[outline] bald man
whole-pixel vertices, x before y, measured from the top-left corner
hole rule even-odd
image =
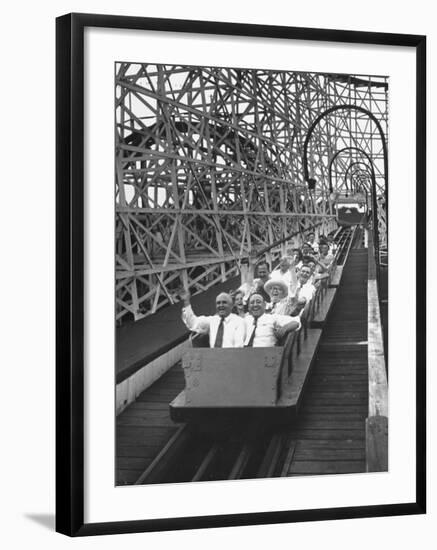
[[[233,347],[243,347],[245,338],[245,323],[243,318],[231,312],[233,305],[232,297],[226,293],[219,294],[216,299],[216,314],[209,316],[198,316],[193,312],[190,301],[190,294],[187,292],[182,296],[184,304],[182,311],[182,319],[186,326],[192,331],[202,334],[209,334],[209,342],[211,348]]]

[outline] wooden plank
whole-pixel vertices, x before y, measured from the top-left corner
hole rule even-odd
[[[327,391],[338,392],[360,392],[367,393],[368,385],[367,380],[361,381],[331,381],[328,383],[315,383],[312,379],[308,386],[308,391],[318,393],[322,393]]]
[[[329,406],[330,404],[335,405],[345,405],[352,406],[356,405],[360,407],[364,405],[367,406],[368,401],[367,396],[353,397],[354,398],[343,397],[338,393],[336,397],[330,396],[325,396],[322,394],[312,393],[308,397],[314,405],[320,405]]]
[[[375,280],[368,280],[368,352],[369,386],[369,418],[377,415],[384,416],[388,416],[388,391],[382,332],[382,328],[380,316],[377,285]]]
[[[123,418],[131,418],[146,419],[150,418],[155,419],[169,419],[169,409],[167,405],[164,409],[131,409],[127,410],[122,413]],[[121,418],[116,420],[118,423]]]
[[[126,445],[134,446],[137,445],[145,445],[150,446],[161,445],[173,435],[177,428],[166,429],[162,428],[150,428],[128,427],[124,427],[117,430],[117,444],[125,446]]]
[[[147,468],[151,462],[153,458],[151,457],[118,457],[116,463],[117,470],[143,470]]]
[[[328,383],[331,381],[368,381],[367,373],[355,372],[347,372],[346,369],[341,372],[332,372],[329,370],[323,373],[318,370],[314,372],[311,378],[311,382],[315,383],[319,382]]]
[[[149,418],[127,417],[122,418],[124,419],[117,420],[117,426],[140,427],[147,427],[164,428],[175,427],[175,423],[168,417],[164,418]]]
[[[121,444],[117,444],[116,450],[117,460],[122,457],[141,458],[148,458],[153,459],[158,453],[160,449],[160,445],[150,446],[152,445],[137,445]]]
[[[299,410],[302,415],[314,413],[342,413],[350,414],[351,412],[355,412],[367,416],[367,404],[365,403],[359,405],[355,403],[349,404],[323,404],[307,403]]]
[[[331,474],[352,473],[358,473],[365,472],[365,461],[312,461],[298,462],[294,461],[290,468],[289,475]]]
[[[360,363],[349,364],[345,361],[341,363],[338,361],[330,361],[324,360],[323,364],[317,363],[317,369],[316,374],[322,376],[326,375],[339,376],[345,376],[350,374],[352,376],[359,376],[363,374],[367,377],[367,361],[363,361]]]
[[[152,394],[141,395],[138,397],[138,401],[146,403],[163,403],[167,405],[168,407],[169,402],[179,393],[177,392],[172,393],[172,394],[165,397],[159,394],[151,395]]]
[[[345,449],[340,449],[336,448],[332,449],[320,448],[316,449],[298,449],[295,454],[295,461],[308,461],[315,460],[319,461],[356,460],[365,461],[365,448]]]
[[[365,449],[365,444],[364,440],[354,440],[350,439],[338,440],[326,439],[322,438],[317,440],[306,439],[302,439],[298,441],[298,449],[302,451],[309,450],[318,450],[322,449],[339,450],[361,449],[363,452]]]
[[[365,426],[365,418],[357,419],[352,420],[346,417],[343,417],[339,419],[328,418],[320,420],[312,417],[305,417],[300,419],[299,425],[299,429],[321,429],[325,428],[331,430],[348,429],[364,430]]]
[[[379,472],[388,471],[388,418],[383,416],[376,416],[366,419],[366,468],[368,472]]]
[[[301,411],[299,419],[303,422],[307,420],[339,420],[341,419],[360,420],[366,421],[366,414],[362,412],[356,412],[353,408],[351,412],[345,413],[344,411],[340,412],[306,412]]]
[[[324,430],[316,429],[295,429],[291,434],[297,439],[309,439],[318,440],[322,439],[339,440],[343,440],[347,439],[365,441],[365,434],[363,429],[347,430],[334,430],[322,429]]]
[[[164,436],[172,433],[178,429],[177,425],[168,428],[150,427],[149,427],[143,425],[139,426],[117,426],[117,435],[127,438],[127,437],[140,438],[145,438],[153,436]]]
[[[141,410],[145,411],[150,410],[148,411],[168,410],[168,403],[158,402],[152,402],[150,403],[142,401],[136,401],[128,406],[123,412],[120,416],[124,414],[129,411]]]
[[[336,400],[343,401],[360,402],[364,400],[367,401],[368,397],[366,393],[355,391],[350,391],[336,390],[329,388],[322,392],[322,391],[319,392],[315,391],[311,388],[308,392],[309,396],[314,397],[316,400],[321,399],[331,399],[335,403]]]

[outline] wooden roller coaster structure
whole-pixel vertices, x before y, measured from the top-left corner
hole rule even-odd
[[[322,121],[314,131],[309,148],[309,170],[319,183],[311,190],[302,177],[302,148],[308,129],[319,113],[339,104],[353,104],[372,112],[388,138],[387,98],[389,81],[384,77],[367,77],[243,69],[126,63],[117,63],[115,81],[116,111],[116,261],[116,317],[118,323],[139,319],[177,301],[180,286],[187,287],[193,295],[239,274],[242,260],[256,256],[265,248],[268,262],[274,261],[291,242],[299,245],[311,229],[323,235],[336,228],[334,202],[328,180],[340,196],[347,188],[346,170],[358,158],[356,149],[364,150],[372,158],[378,196],[385,195],[384,162],[381,141],[373,121],[358,111],[338,110]],[[328,179],[328,166],[335,152],[348,147],[350,152],[337,157],[332,177]],[[379,239],[386,245],[385,211],[381,207]]]

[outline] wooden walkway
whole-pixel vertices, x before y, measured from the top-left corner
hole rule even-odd
[[[365,422],[368,410],[367,335],[367,249],[352,250],[344,268],[342,282],[322,336],[317,356],[303,401],[296,426],[292,429],[290,438],[294,451],[288,472],[288,476],[301,475],[365,472]]]
[[[133,484],[150,464],[155,457],[179,427],[170,419],[169,404],[184,388],[184,377],[181,364],[178,363],[138,397],[139,398],[117,417],[116,422],[116,485]]]

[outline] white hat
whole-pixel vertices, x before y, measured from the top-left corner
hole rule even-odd
[[[273,286],[277,286],[280,287],[284,294],[284,296],[288,296],[288,287],[285,282],[279,279],[269,279],[264,285],[264,289],[269,295],[271,294],[271,290]]]

